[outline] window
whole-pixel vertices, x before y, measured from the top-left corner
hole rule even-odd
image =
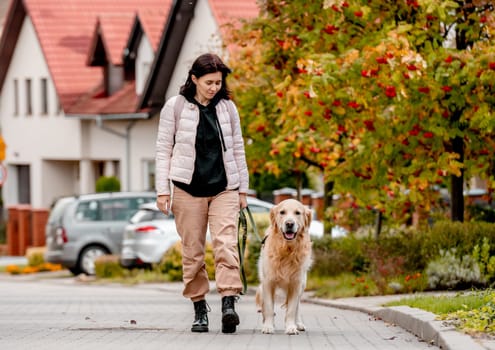
[[[91,201],[81,202],[78,206],[75,215],[76,220],[81,221],[95,221],[99,220],[100,212],[99,214],[100,205],[99,207],[99,202],[95,200]]]
[[[13,80],[14,88],[14,116],[18,116],[19,114],[19,97],[18,80],[16,79]]]
[[[150,72],[151,67],[151,63],[149,62],[143,62],[142,65],[143,69],[142,69],[144,81],[146,82],[147,79]]]
[[[31,199],[30,178],[31,180],[30,171],[30,165],[18,165],[17,167],[18,197],[18,202],[21,204],[31,204],[30,197]]]
[[[57,110],[56,115],[61,115],[63,111],[62,106],[60,100],[57,95],[56,100]]]
[[[33,110],[32,109],[32,93],[31,89],[32,89],[31,83],[31,79],[26,79],[25,84],[26,82],[25,88],[26,86],[26,115],[32,115]]]
[[[144,185],[144,189],[150,191],[154,190],[155,182],[155,164],[153,160],[145,160],[143,164],[143,169],[144,175],[143,173]]]
[[[48,82],[47,78],[41,78],[41,114],[43,115],[47,115],[48,113]]]
[[[77,221],[128,221],[136,212],[141,204],[155,201],[155,197],[137,197],[135,198],[120,198],[84,201],[78,205],[75,216]]]

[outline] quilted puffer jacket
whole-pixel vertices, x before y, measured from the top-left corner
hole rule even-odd
[[[194,172],[195,156],[195,144],[197,128],[199,121],[199,107],[185,100],[179,116],[174,115],[176,100],[179,96],[174,96],[167,101],[161,111],[156,144],[156,171],[155,184],[157,195],[170,195],[170,181],[173,180],[190,184]],[[233,102],[229,100],[220,100],[216,106],[216,111],[223,135],[226,149],[223,153],[223,159],[227,180],[227,189],[230,190],[238,188],[240,193],[247,193],[249,184],[249,176],[245,156],[244,143],[241,132],[239,115]],[[233,115],[228,111],[233,111]]]

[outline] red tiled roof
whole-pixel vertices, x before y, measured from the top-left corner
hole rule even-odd
[[[163,30],[169,14],[169,10],[172,5],[172,0],[163,0],[164,5],[160,8],[156,9],[152,9],[140,8],[138,11],[138,15],[144,31],[151,43],[152,47],[155,52],[158,48],[161,38]]]
[[[153,10],[166,8],[170,0],[99,0],[23,0],[28,14],[32,21],[43,51],[63,108],[66,112],[78,98],[97,87],[102,82],[102,72],[101,67],[90,67],[86,65],[86,59],[98,16],[100,16],[103,30],[105,30],[105,35],[116,35],[113,27],[116,22],[107,21],[107,17],[112,14],[131,14],[135,15],[138,9],[148,9]],[[109,54],[113,61],[118,54],[119,49],[114,47],[112,42],[109,46]],[[112,41],[107,36],[106,41]],[[162,28],[166,25],[163,20]],[[120,35],[117,41],[121,42]]]
[[[249,19],[257,17],[259,13],[259,7],[256,0],[209,0],[210,7],[222,33],[225,26],[229,24],[237,25],[240,23],[238,19]]]
[[[133,22],[135,19],[135,14],[131,13],[120,13],[118,14],[104,14],[98,17],[98,31],[97,35],[100,35],[104,45],[108,60],[115,65],[123,65],[123,50],[129,37]],[[97,40],[97,38],[93,38],[93,40]]]
[[[99,85],[83,96],[79,96],[78,100],[70,107],[69,114],[95,114],[123,114],[134,113],[138,97],[135,92],[135,81],[131,82],[125,82],[122,88],[112,95],[110,96],[99,96],[105,94],[103,84]]]

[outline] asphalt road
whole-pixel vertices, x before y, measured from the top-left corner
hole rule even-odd
[[[64,349],[137,349],[141,350],[156,349],[179,350],[210,349],[214,350],[225,349],[233,350],[248,349],[336,349],[340,350],[357,349],[361,350],[376,349],[438,349],[399,327],[384,322],[362,312],[341,309],[310,303],[303,303],[301,307],[302,314],[307,330],[299,335],[286,335],[283,330],[284,309],[276,308],[276,333],[272,335],[261,334],[261,316],[256,310],[253,295],[242,296],[236,307],[242,321],[235,334],[221,334],[221,315],[220,296],[213,290],[207,298],[210,308],[210,333],[191,333],[190,328],[193,317],[193,305],[181,296],[181,285],[173,283],[132,286],[108,285],[80,282],[71,277],[46,278],[40,277],[33,278],[1,274],[0,279],[0,349],[10,350],[21,349],[51,350]]]

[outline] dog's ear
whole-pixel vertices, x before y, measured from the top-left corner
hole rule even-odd
[[[312,217],[313,213],[311,209],[307,208],[305,208],[305,227],[309,229],[310,223],[311,225]]]
[[[276,217],[278,210],[278,205],[274,205],[270,210],[270,222],[272,227],[277,227],[276,218]]]

